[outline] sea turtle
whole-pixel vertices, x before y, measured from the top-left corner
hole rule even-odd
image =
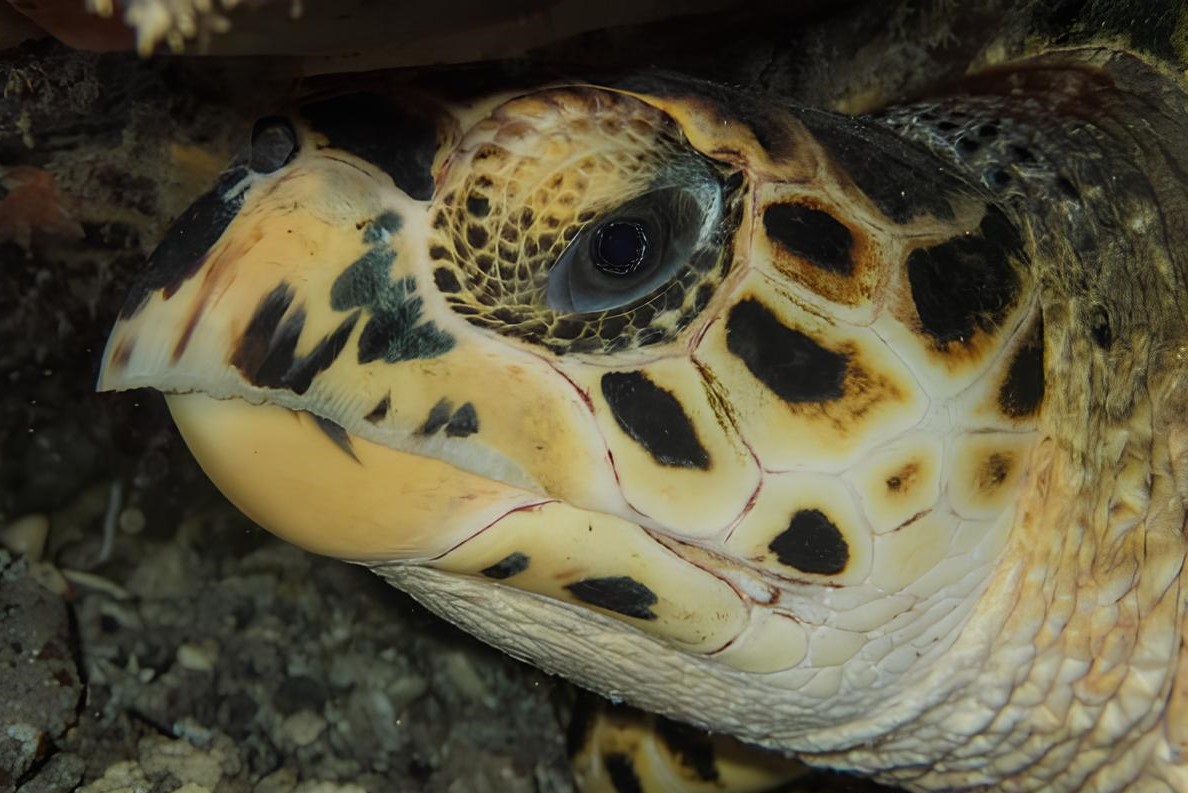
[[[536,84],[465,97],[421,81],[316,101],[257,122],[242,156],[179,219],[151,257],[108,342],[99,387],[161,389],[193,453],[219,487],[258,523],[308,549],[362,563],[483,640],[604,694],[821,765],[847,769],[914,790],[1188,790],[1188,667],[1183,580],[1188,479],[1188,102],[1180,75],[1141,56],[1110,48],[1072,48],[1006,63],[874,116],[848,117],[665,72]],[[629,752],[605,756],[610,785],[622,793],[651,785]]]

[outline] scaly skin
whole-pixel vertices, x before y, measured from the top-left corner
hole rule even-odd
[[[600,692],[749,741],[917,789],[1100,790],[1184,788],[1181,572],[1185,550],[1187,292],[1184,97],[1175,82],[1131,58],[1090,51],[1014,65],[928,104],[895,110],[879,121],[849,119],[680,80],[637,77],[609,87],[557,86],[450,105],[419,93],[306,108],[291,123],[263,122],[245,159],[187,214],[157,252],[109,341],[101,387],[163,389],[191,448],[218,485],[260,524],[310,549],[362,562],[480,638]],[[649,232],[639,273],[606,279],[591,263],[606,229],[622,223]]]
[[[1041,272],[1047,354],[1084,374],[1067,378],[1050,402],[1022,513],[980,611],[987,624],[971,648],[976,680],[1003,680],[996,692],[976,688],[938,702],[926,717],[940,719],[936,743],[946,745],[928,769],[893,774],[922,788],[961,789],[993,785],[1005,790],[1182,790],[1188,787],[1183,706],[1185,602],[1183,580],[1187,459],[1185,450],[1188,259],[1179,240],[1188,222],[1187,152],[1179,132],[1188,121],[1188,105],[1175,84],[1136,59],[1102,51],[1038,58],[1013,76],[989,74],[965,95],[943,99],[940,114],[968,113],[946,131],[919,119],[924,107],[894,110],[890,120],[899,129],[996,184],[992,169],[1014,145],[1028,145],[1036,156],[996,188],[1029,219],[1047,272]],[[1003,137],[974,152],[953,143],[982,123],[999,123]],[[886,735],[868,753],[882,765],[900,739]],[[1008,85],[1024,85],[1025,102],[1004,97]],[[1068,70],[1069,61],[1084,63],[1084,71]]]

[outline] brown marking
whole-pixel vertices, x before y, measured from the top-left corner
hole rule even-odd
[[[920,469],[920,464],[914,461],[906,464],[886,479],[887,490],[898,495],[905,495],[910,491],[917,481]]]
[[[171,354],[171,363],[177,364],[188,346],[197,325],[204,313],[207,293],[204,293],[201,299],[195,304],[177,341]]]
[[[1014,456],[1009,453],[993,452],[981,465],[976,476],[976,486],[979,491],[986,492],[993,491],[1002,485],[1009,475],[1014,464]]]
[[[117,345],[111,357],[111,366],[117,371],[125,368],[129,362],[135,346],[134,339],[125,337]]]
[[[885,404],[902,402],[906,396],[893,379],[882,373],[872,371],[863,365],[857,345],[846,343],[836,350],[849,358],[850,363],[844,385],[844,395],[838,400],[817,406],[811,405],[798,406],[808,413],[815,407],[830,421],[839,434],[850,436],[858,422],[864,420],[871,411]]]
[[[868,236],[846,224],[852,235],[852,273],[846,275],[815,266],[800,257],[783,250],[777,245],[765,239],[765,244],[771,249],[771,265],[783,276],[802,285],[828,301],[849,306],[854,306],[870,301],[878,285],[884,264]]]

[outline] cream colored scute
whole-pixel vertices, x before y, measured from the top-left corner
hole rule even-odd
[[[608,370],[578,363],[562,364],[568,377],[583,386],[592,396],[595,418],[614,460],[614,469],[625,499],[650,526],[680,529],[676,533],[685,538],[706,538],[722,534],[742,513],[759,488],[760,468],[753,454],[745,447],[722,408],[715,409],[723,397],[712,392],[713,384],[706,382],[686,355],[662,358],[630,371],[641,374],[658,389],[674,395],[691,426],[696,443],[705,450],[708,461],[705,467],[670,465],[658,462],[647,448],[619,424],[602,391],[601,383]]]
[[[831,352],[846,356],[847,366],[842,395],[825,400],[788,403],[770,389],[728,348],[729,308],[710,327],[694,352],[695,359],[714,373],[723,390],[741,433],[767,470],[817,470],[838,471],[856,462],[868,449],[915,426],[924,418],[928,402],[927,395],[892,350],[872,330],[849,326],[807,310],[785,292],[757,273],[749,273],[736,293],[736,302],[756,300],[784,326],[803,334]]]
[[[673,553],[635,525],[611,516],[578,510],[563,503],[553,502],[504,515],[475,537],[431,565],[454,573],[473,574],[517,552],[527,557],[527,568],[493,586],[511,586],[573,603],[583,602],[566,588],[585,580],[627,578],[648,588],[654,597],[641,603],[654,617],[639,618],[599,609],[637,629],[661,637],[689,652],[708,653],[719,649],[735,638],[748,622],[747,603],[733,589],[713,574]]]
[[[936,433],[919,432],[910,434],[891,444],[879,447],[849,473],[847,478],[858,493],[862,493],[862,502],[874,533],[881,534],[895,530],[933,507],[940,497],[944,459],[942,438]]]
[[[870,527],[858,509],[853,497],[839,478],[829,475],[806,473],[767,474],[753,507],[732,531],[724,546],[728,552],[752,565],[777,577],[799,580],[827,580],[834,585],[857,584],[867,579],[872,564]],[[847,560],[838,573],[826,576],[806,573],[780,561],[776,552],[770,546],[775,539],[789,529],[792,516],[805,511],[819,511],[838,530]]]

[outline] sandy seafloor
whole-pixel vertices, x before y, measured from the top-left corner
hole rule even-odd
[[[103,343],[133,274],[166,226],[209,182],[239,143],[271,75],[267,62],[229,66],[74,53],[47,40],[0,51],[0,225],[0,532],[26,556],[0,550],[0,791],[291,793],[438,791],[454,793],[565,793],[572,790],[563,736],[572,691],[563,683],[471,640],[360,568],[300,552],[256,528],[214,490],[188,454],[156,393],[94,394],[93,389]],[[870,790],[861,783],[820,777],[797,789]]]

